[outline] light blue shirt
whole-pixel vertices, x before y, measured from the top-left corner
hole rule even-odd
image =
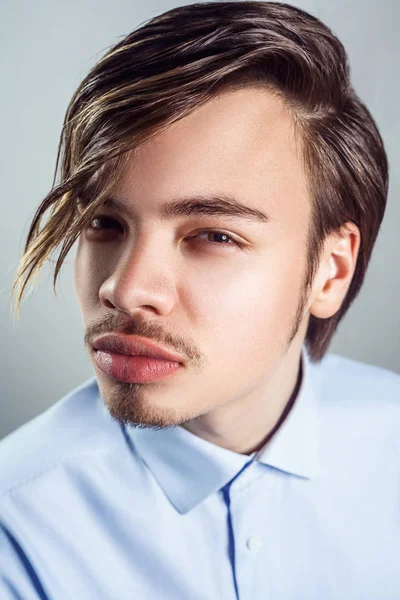
[[[99,393],[96,378],[92,377],[37,417],[5,438],[0,445],[0,600],[92,600],[399,600],[400,588],[400,375],[330,353],[319,363],[312,364],[304,345],[302,355],[303,378],[296,400],[281,427],[260,451],[247,456],[216,446],[180,427],[164,430],[125,428],[110,416]]]

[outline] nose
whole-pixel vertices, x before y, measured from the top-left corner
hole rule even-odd
[[[138,309],[154,312],[164,315],[169,314],[175,304],[176,298],[176,288],[171,273],[172,269],[165,254],[165,245],[162,249],[162,243],[155,240],[153,236],[149,236],[147,242],[143,241],[121,255],[112,264],[110,268],[112,272],[102,284],[99,291],[100,301],[104,306],[131,314]]]

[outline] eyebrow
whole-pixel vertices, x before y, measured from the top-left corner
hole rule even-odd
[[[159,215],[162,220],[169,220],[180,217],[197,216],[201,215],[208,216],[221,216],[239,218],[247,220],[265,223],[272,221],[270,216],[257,208],[253,208],[242,203],[234,197],[229,195],[198,195],[193,197],[186,197],[181,199],[168,202],[161,206]],[[130,213],[129,208],[120,200],[114,197],[107,197],[102,206],[107,207],[127,213]]]

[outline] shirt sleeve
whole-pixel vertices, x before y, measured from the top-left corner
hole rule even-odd
[[[50,600],[43,587],[28,557],[21,544],[12,533],[5,525],[0,523],[0,596],[1,600]]]

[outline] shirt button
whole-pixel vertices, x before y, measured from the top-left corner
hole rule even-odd
[[[262,541],[257,537],[255,536],[251,536],[247,541],[247,547],[251,550],[256,550],[262,545]]]

